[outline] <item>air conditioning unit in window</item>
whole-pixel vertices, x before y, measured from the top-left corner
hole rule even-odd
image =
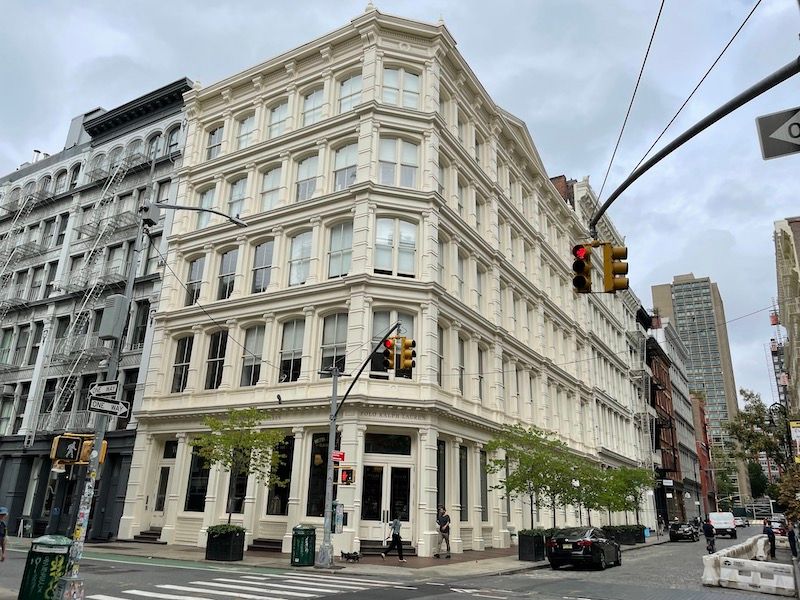
[[[4,384],[2,387],[2,396],[13,396],[15,390],[15,386],[10,384]]]

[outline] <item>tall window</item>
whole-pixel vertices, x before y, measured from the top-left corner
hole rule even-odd
[[[299,378],[301,371],[302,353],[302,349],[304,333],[304,321],[297,319],[285,323],[283,329],[279,382],[288,382],[295,381]]]
[[[342,80],[339,85],[339,112],[343,113],[350,110],[361,101],[362,82],[362,78],[361,74],[355,74],[346,79]]]
[[[254,133],[255,127],[255,115],[250,115],[243,118],[238,121],[237,145],[237,149],[242,149],[247,147],[253,143],[255,137]]]
[[[457,187],[457,208],[459,216],[463,219],[465,215],[466,189],[464,183],[459,180]]]
[[[217,389],[221,383],[223,372],[225,353],[227,344],[228,334],[227,330],[221,330],[214,333],[210,338],[205,386],[205,389]]]
[[[437,352],[436,356],[437,382],[439,386],[442,386],[443,379],[444,345],[444,335],[443,328],[437,326]]]
[[[189,306],[194,304],[200,296],[203,272],[204,264],[204,257],[201,257],[190,262],[186,284],[186,301],[185,305]]]
[[[220,154],[224,132],[224,126],[218,126],[208,132],[208,137],[206,153],[206,159],[209,160],[214,158]]]
[[[59,216],[59,223],[56,238],[56,246],[60,246],[64,243],[69,217],[69,213],[65,213]]]
[[[479,346],[477,351],[478,373],[478,396],[481,401],[484,399],[485,389],[485,373],[486,355],[486,351]]]
[[[37,359],[42,339],[44,322],[36,322],[34,325],[33,334],[27,362],[28,365],[34,365]]]
[[[302,123],[304,126],[312,124],[320,121],[322,117],[323,97],[323,88],[319,88],[309,93],[304,96],[302,118]]]
[[[459,392],[463,395],[465,391],[466,356],[466,343],[460,336],[458,339],[458,386]]]
[[[481,495],[481,520],[485,522],[489,520],[488,507],[488,485],[487,462],[487,454],[485,450],[480,450],[480,467],[479,471],[480,473]]]
[[[460,521],[469,521],[468,491],[469,487],[468,474],[468,455],[466,446],[459,446],[459,492],[460,514]]]
[[[352,242],[352,232],[353,226],[352,221],[346,221],[331,227],[330,232],[329,268],[328,275],[329,278],[344,276],[348,274],[351,266]]]
[[[254,260],[252,272],[252,282],[251,293],[260,293],[266,291],[270,281],[271,268],[274,240],[268,240],[256,246],[254,253]]]
[[[437,442],[437,472],[436,476],[437,490],[437,506],[446,506],[446,483],[447,479],[446,456],[446,441],[439,439]]]
[[[147,150],[146,150],[148,158],[154,158],[158,155],[158,151],[161,139],[161,134],[157,134],[150,138],[147,144]]]
[[[171,129],[168,134],[167,139],[167,153],[171,154],[172,153],[178,151],[179,147],[179,143],[180,127],[175,126]]]
[[[183,392],[187,384],[188,375],[193,345],[193,336],[188,336],[177,339],[176,351],[173,369],[173,378],[171,388],[171,393]]]
[[[398,138],[381,138],[379,149],[379,184],[404,187],[416,187],[418,164],[418,146],[411,142]]]
[[[262,211],[270,210],[278,205],[281,180],[281,167],[279,166],[266,171],[263,175],[261,193],[261,207]]]
[[[143,347],[149,319],[150,303],[148,300],[143,300],[136,303],[136,313],[135,322],[132,339],[131,340],[131,349],[138,349]]]
[[[408,71],[402,68],[395,68],[385,67],[383,71],[383,102],[389,104],[415,109],[419,108],[420,100],[420,79],[419,75]]]
[[[297,192],[296,197],[297,201],[302,201],[311,198],[316,189],[318,156],[314,155],[305,159],[298,164],[297,181]]]
[[[344,190],[355,183],[356,179],[357,158],[358,148],[357,144],[353,143],[338,149],[335,154],[334,167],[334,191]]]
[[[283,441],[276,446],[273,451],[277,453],[280,458],[275,474],[278,481],[287,481],[291,479],[292,475],[292,471],[294,448],[294,437],[291,435],[285,437]],[[288,515],[289,485],[281,486],[274,484],[269,487],[266,515]]]
[[[259,325],[248,328],[245,333],[245,338],[240,386],[254,386],[259,380],[265,329],[264,325]]]
[[[483,306],[483,302],[485,286],[486,275],[486,271],[480,267],[476,267],[476,279],[475,283],[476,285],[477,307],[480,310]]]
[[[459,253],[457,260],[457,292],[460,299],[465,300],[465,266],[466,258]]]
[[[476,230],[481,232],[483,228],[483,224],[485,220],[484,214],[485,212],[485,202],[480,198],[476,194]]]
[[[204,512],[205,504],[205,499],[207,492],[210,467],[206,465],[205,461],[200,455],[197,447],[192,447],[192,453],[189,477],[184,508],[185,512]]]
[[[346,349],[348,315],[345,313],[339,313],[329,316],[324,319],[322,344],[321,349],[322,359],[320,371],[323,371],[333,366],[337,367],[340,373],[344,372]],[[322,377],[330,377],[329,373]]]
[[[311,230],[299,234],[292,238],[289,265],[289,285],[297,285],[304,284],[308,278],[310,265],[312,234]]]
[[[11,346],[13,335],[13,328],[5,328],[0,335],[0,364],[10,364],[10,359]]]
[[[44,274],[45,268],[42,266],[34,269],[32,276],[28,297],[29,300],[34,301],[39,299],[41,293],[41,289],[44,281]]]
[[[72,167],[70,171],[70,177],[69,190],[73,189],[77,187],[81,169],[81,165],[77,164]]]
[[[376,273],[411,277],[415,277],[415,256],[417,228],[416,224],[399,219],[379,218],[377,221],[375,247],[375,265],[374,269]]]
[[[228,299],[232,293],[234,287],[236,268],[238,256],[238,249],[233,249],[221,255],[219,275],[218,276],[218,288],[217,299]]]
[[[228,203],[228,214],[234,216],[239,216],[243,210],[244,204],[247,180],[246,176],[233,181],[230,185],[230,193]]]
[[[269,121],[269,138],[277,137],[285,132],[288,118],[288,101],[284,101],[270,108]]]
[[[215,188],[211,187],[200,193],[199,202],[199,207],[207,209],[213,208],[214,204],[214,196]],[[211,213],[205,212],[198,212],[197,217],[197,229],[207,227],[210,221]]]

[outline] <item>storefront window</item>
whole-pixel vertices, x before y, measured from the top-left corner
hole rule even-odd
[[[437,506],[446,506],[446,442],[442,440],[437,440],[437,447]]]
[[[459,446],[459,491],[460,513],[460,521],[469,521],[468,490],[468,463],[467,448],[464,446]]]
[[[203,512],[205,507],[205,499],[207,491],[209,472],[209,467],[203,465],[204,462],[198,453],[197,448],[193,447],[192,454],[189,478],[184,510],[188,512]]]
[[[276,484],[271,485],[269,489],[267,507],[267,515],[288,515],[288,503],[290,487],[289,482],[291,478],[292,470],[294,447],[294,436],[286,436],[283,441],[275,447],[274,451],[281,456],[280,463],[277,467],[275,475],[279,481],[285,482],[285,485],[279,486]]]
[[[315,433],[312,437],[312,443],[309,474],[307,509],[307,516],[324,517],[325,492],[327,473],[327,459],[329,451],[327,433]],[[336,433],[335,448],[340,448],[340,434]],[[334,476],[334,489],[333,496],[335,499],[337,487],[336,483],[337,479]]]

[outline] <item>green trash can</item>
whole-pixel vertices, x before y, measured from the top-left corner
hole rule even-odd
[[[315,558],[315,548],[316,534],[314,525],[300,524],[293,528],[291,559],[291,566],[314,566]]]
[[[66,571],[72,540],[64,536],[54,535],[46,535],[33,540],[28,554],[20,588],[18,600],[54,600],[59,581]]]

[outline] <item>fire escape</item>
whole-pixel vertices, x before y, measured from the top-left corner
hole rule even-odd
[[[76,302],[70,324],[63,336],[55,339],[43,379],[44,384],[57,377],[58,383],[53,393],[44,395],[47,385],[42,385],[39,405],[43,409],[37,417],[38,421],[29,427],[24,442],[26,447],[32,445],[37,431],[52,431],[71,428],[80,429],[90,427],[88,411],[64,410],[71,403],[80,376],[91,363],[107,358],[110,350],[89,328],[89,322],[96,303],[109,286],[124,284],[127,277],[127,261],[124,257],[117,261],[104,260],[107,246],[137,227],[137,215],[132,211],[118,212],[111,204],[130,169],[142,170],[149,161],[143,154],[136,153],[127,156],[109,169],[96,169],[87,173],[90,180],[105,181],[99,198],[92,208],[90,218],[76,229],[81,238],[79,242],[87,247],[79,272],[68,274],[59,287],[66,293],[82,294]]]

